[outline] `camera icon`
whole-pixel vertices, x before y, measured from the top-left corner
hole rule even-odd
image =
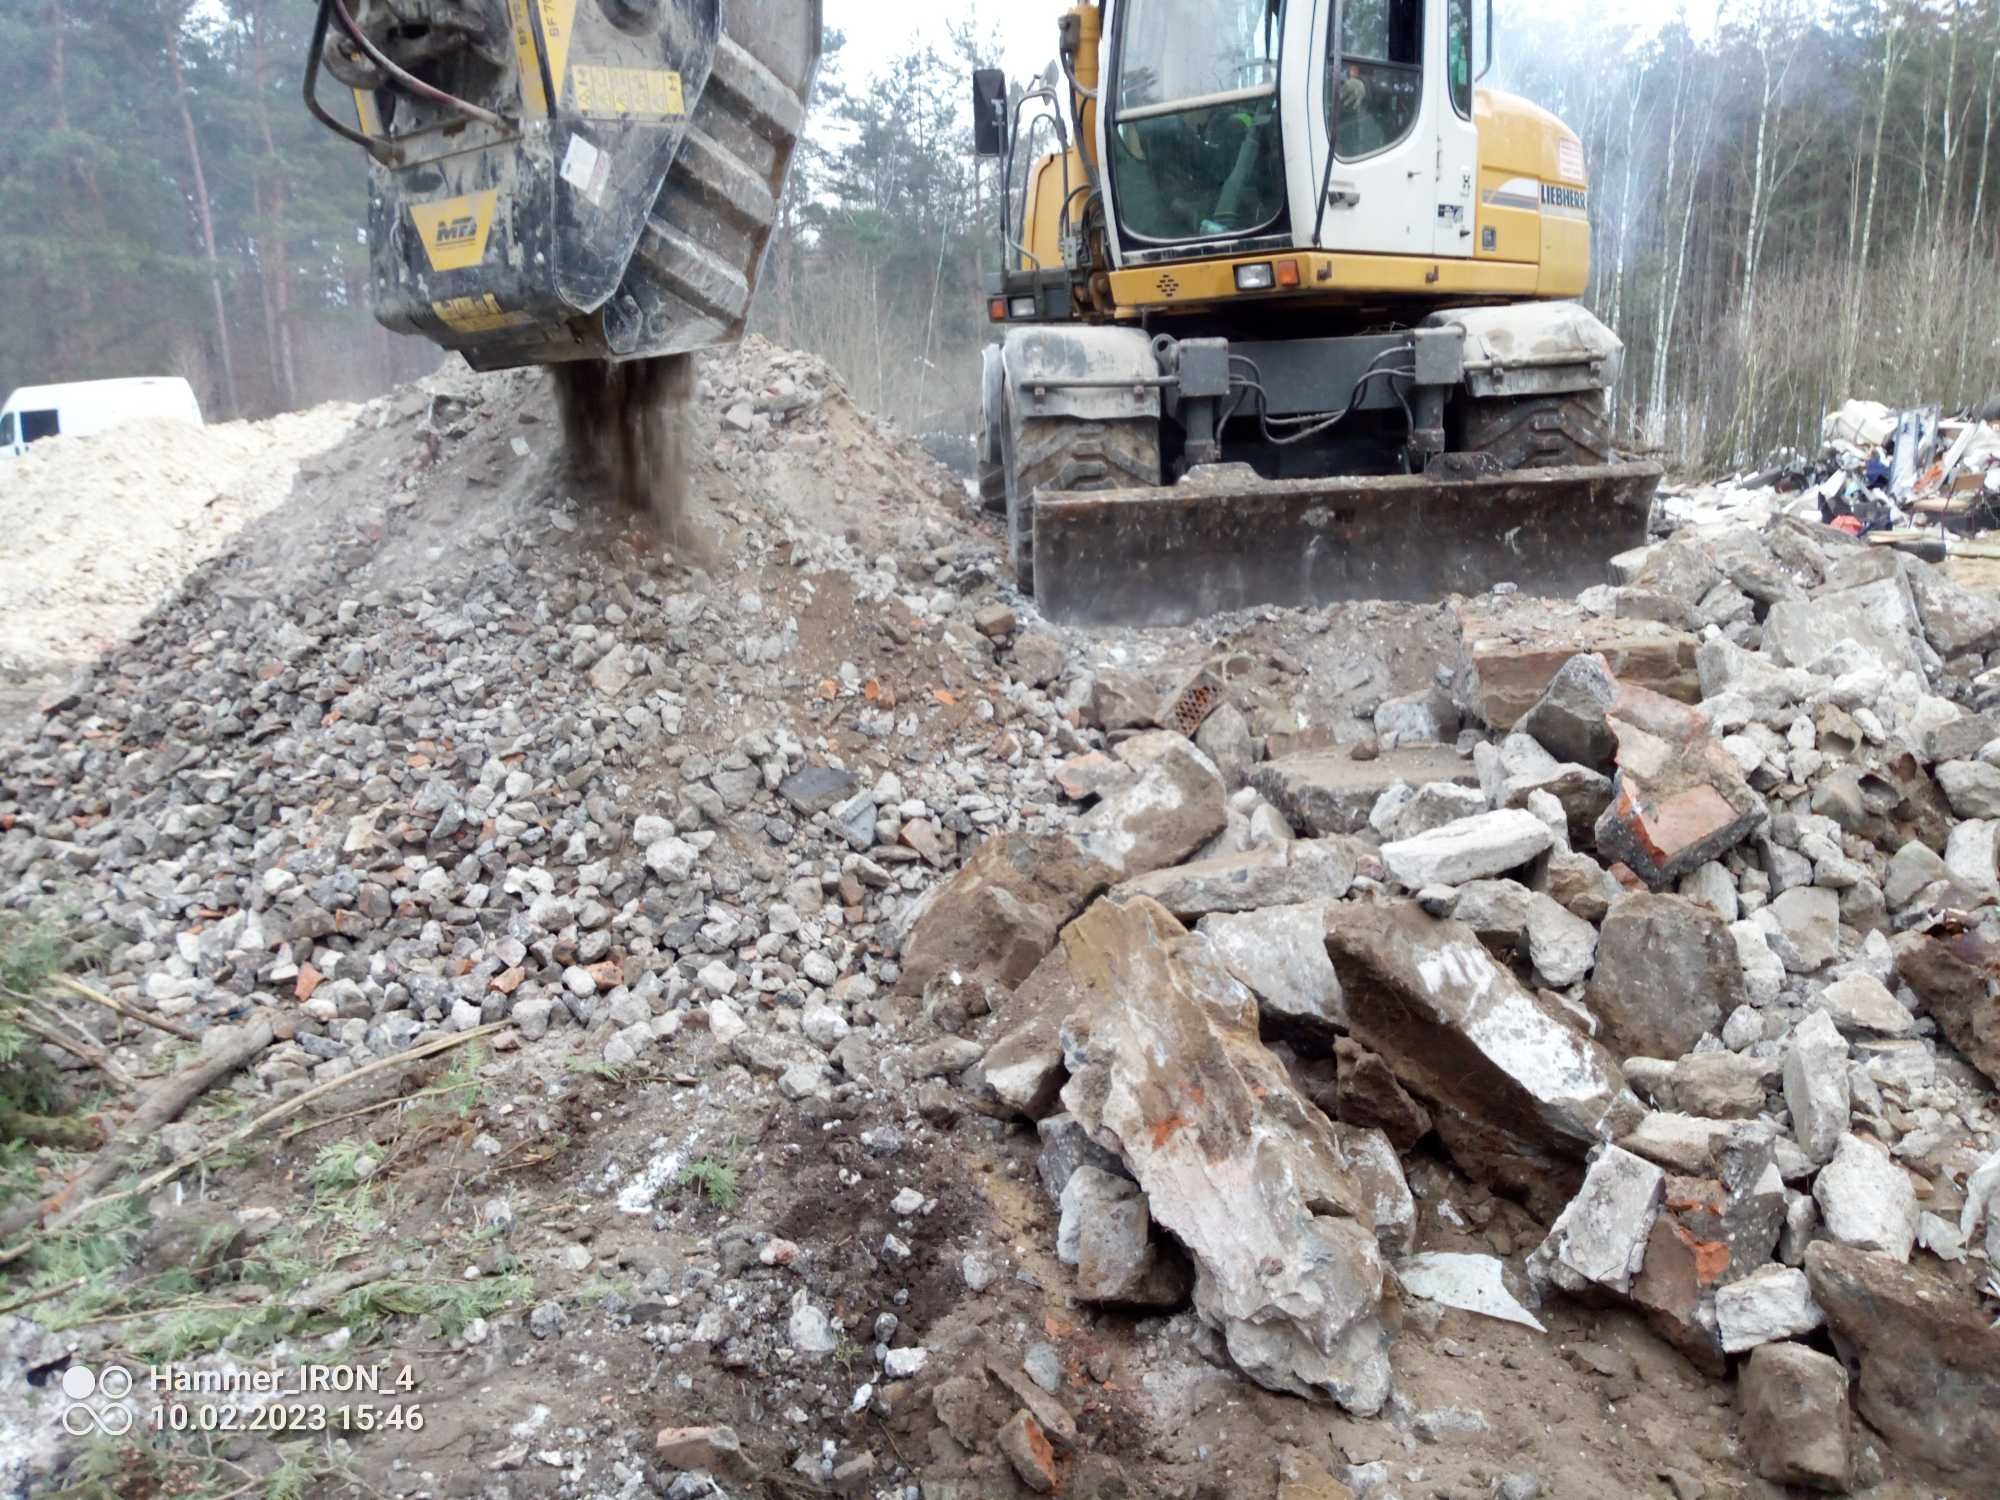
[[[130,1432],[135,1422],[133,1411],[123,1403],[134,1387],[134,1379],[130,1371],[119,1365],[108,1366],[101,1373],[80,1365],[73,1365],[63,1373],[60,1384],[67,1402],[60,1419],[63,1429],[72,1436],[82,1437],[97,1434],[118,1437]]]

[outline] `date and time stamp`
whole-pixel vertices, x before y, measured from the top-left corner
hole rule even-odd
[[[347,1435],[422,1431],[426,1420],[415,1370],[407,1364],[307,1364],[284,1368],[201,1369],[172,1363],[147,1367],[71,1365],[60,1378],[60,1422],[65,1432],[77,1437],[214,1433],[286,1436],[326,1433]]]

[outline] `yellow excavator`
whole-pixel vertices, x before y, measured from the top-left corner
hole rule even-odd
[[[1165,624],[1248,606],[1471,593],[1502,582],[1567,593],[1603,580],[1605,558],[1643,541],[1659,468],[1614,454],[1605,407],[1624,355],[1616,336],[1577,302],[1589,272],[1588,184],[1579,138],[1543,109],[1479,84],[1492,53],[1493,11],[1470,0],[1087,0],[1059,17],[1058,60],[1032,89],[1013,89],[992,69],[973,76],[974,146],[1002,167],[978,440],[981,495],[1005,515],[1011,565],[1048,617],[1078,623]],[[374,157],[369,222],[376,315],[393,330],[425,334],[484,370],[539,363],[554,368],[574,442],[609,444],[632,489],[671,457],[651,425],[661,400],[686,387],[686,355],[740,338],[807,108],[820,48],[820,0],[322,0],[305,84],[308,107]],[[324,103],[324,72],[352,91],[355,124]]]

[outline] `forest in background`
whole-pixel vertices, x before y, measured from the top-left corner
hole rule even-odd
[[[1851,395],[1962,407],[2000,396],[2000,0],[1724,0],[1713,32],[1502,7],[1494,82],[1549,106],[1585,137],[1597,248],[1590,301],[1629,346],[1618,402],[1621,425],[1685,469],[1727,470],[1815,440],[1820,413]],[[13,149],[0,185],[0,264],[10,314],[0,325],[0,385],[145,372],[188,375],[213,415],[259,415],[334,397],[362,397],[436,365],[430,345],[382,333],[366,314],[365,163],[304,116],[296,92],[311,7],[289,0],[0,0],[0,127]],[[971,157],[968,72],[994,48],[967,28],[859,78],[831,37],[812,142],[795,173],[753,319],[758,331],[828,358],[865,404],[919,433],[970,425],[982,337],[981,270],[993,258],[995,169]]]

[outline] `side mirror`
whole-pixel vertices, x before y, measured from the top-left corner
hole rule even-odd
[[[973,71],[973,129],[975,154],[982,158],[1002,156],[1005,152],[1008,100],[1005,74],[1001,69],[983,68]]]

